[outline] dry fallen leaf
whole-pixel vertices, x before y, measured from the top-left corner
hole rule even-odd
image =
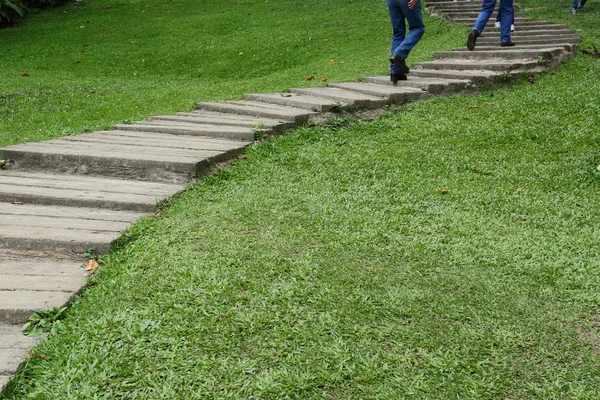
[[[516,192],[520,193],[525,191],[525,190],[524,188],[520,188],[520,187],[516,189]]]
[[[321,77],[320,82],[326,82],[327,80],[327,78],[322,78]]]
[[[92,259],[90,260],[89,260],[85,268],[86,271],[88,271],[88,273],[94,273],[96,269],[97,269],[99,265],[97,261]]]
[[[242,56],[244,55],[244,52],[238,52],[240,53],[237,55]]]
[[[314,75],[310,75],[308,76],[307,76],[306,80],[311,80],[315,78],[315,76]]]
[[[27,71],[23,71],[22,73],[21,71],[21,76],[25,77],[29,76],[29,73]]]
[[[535,82],[535,76],[533,75],[529,75],[528,77],[528,81],[532,84],[536,83]]]
[[[475,105],[473,105],[468,108],[470,109],[475,109],[480,107],[476,105]]]
[[[332,64],[336,61],[334,59],[330,59],[328,62],[330,64]]]
[[[443,189],[439,190],[440,193],[444,194],[448,193],[448,189]]]
[[[35,353],[29,353],[25,355],[26,360],[27,359],[33,359],[35,358],[44,360],[49,362],[50,358],[49,356]]]
[[[238,155],[237,158],[240,159],[244,159],[247,157],[244,155]]]

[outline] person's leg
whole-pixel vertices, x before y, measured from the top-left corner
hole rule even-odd
[[[482,8],[479,14],[471,31],[468,36],[467,44],[467,48],[471,51],[475,49],[476,39],[480,36],[492,13],[496,4],[496,0],[483,0]]]
[[[406,59],[412,49],[419,41],[425,32],[425,28],[423,22],[421,10],[421,1],[418,2],[414,9],[411,10],[408,5],[408,0],[398,0],[398,3],[405,18],[408,24],[409,32],[401,43],[397,46],[393,48],[393,56],[397,56]]]
[[[405,17],[401,9],[398,4],[398,0],[387,0],[388,7],[393,31],[392,38],[391,56],[394,56],[395,50],[400,47],[405,38],[406,30],[405,21]],[[399,72],[397,67],[391,62],[390,73],[395,74]]]
[[[496,0],[483,0],[482,8],[474,24],[473,29],[475,30],[480,34],[482,33],[490,17],[494,10],[496,4]]]
[[[501,25],[500,36],[501,44],[504,45],[511,43],[511,37],[510,33],[511,23],[510,23],[513,10],[513,0],[500,0],[499,11],[498,11],[501,16]]]
[[[578,6],[578,9],[582,11],[586,11],[585,7],[584,7],[587,1],[588,0],[581,0]]]
[[[576,14],[576,11],[579,6],[579,0],[573,0],[572,10],[572,14]]]

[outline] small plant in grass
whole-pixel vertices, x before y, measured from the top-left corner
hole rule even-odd
[[[89,260],[93,260],[98,261],[98,260],[100,256],[95,248],[88,248],[84,254],[83,254],[85,258]]]
[[[38,336],[44,333],[49,333],[55,323],[63,318],[67,307],[63,307],[61,308],[54,308],[46,310],[36,310],[24,325],[22,329],[23,334],[27,336]]]
[[[256,139],[261,139],[265,137],[266,133],[266,127],[264,122],[263,121],[259,121],[254,124],[251,128],[255,134]]]
[[[329,111],[334,113],[338,113],[342,111],[343,106],[341,102],[337,101],[332,105],[330,106]]]

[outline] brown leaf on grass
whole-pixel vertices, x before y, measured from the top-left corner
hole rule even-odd
[[[320,82],[326,82],[327,80],[327,78],[322,78],[321,77]]]
[[[19,74],[23,77],[25,77],[29,76],[29,73],[26,71],[24,71]]]
[[[41,359],[45,361],[49,361],[50,359],[50,357],[49,356],[36,353],[27,353],[25,356],[26,359]]]
[[[444,194],[448,193],[449,190],[445,188],[440,190],[439,189],[439,193]]]
[[[306,80],[311,80],[315,78],[315,77],[314,75],[310,75],[306,77]]]
[[[240,159],[244,159],[247,157],[244,155],[238,155],[237,158]]]
[[[528,77],[528,81],[532,84],[536,83],[535,82],[535,76],[533,75],[529,75]]]
[[[480,107],[477,105],[473,105],[468,107],[470,108],[468,109],[475,109]]]
[[[85,268],[86,271],[88,271],[88,273],[94,273],[95,271],[99,266],[98,262],[96,260],[90,259],[92,260],[89,260]]]
[[[517,194],[518,193],[521,193],[525,191],[525,189],[520,187],[516,189]]]

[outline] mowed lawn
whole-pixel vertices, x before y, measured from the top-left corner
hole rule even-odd
[[[9,399],[170,399],[241,398],[280,399],[600,399],[600,207],[599,58],[581,53],[560,68],[537,78],[533,84],[525,79],[483,91],[481,95],[430,100],[393,110],[372,122],[334,119],[323,125],[307,126],[250,147],[244,158],[189,187],[187,191],[163,204],[159,215],[147,217],[125,232],[115,250],[101,259],[101,268],[46,341],[39,345],[6,394]],[[569,19],[569,4],[523,1],[539,19],[556,18],[581,31],[585,48],[600,44],[599,5],[588,2],[589,12]],[[373,50],[378,61],[386,50],[387,28],[382,2],[347,2],[349,8],[370,5],[373,10],[355,23],[364,30],[376,13],[382,50],[353,45],[356,57]],[[453,28],[444,34],[461,45],[465,41],[465,28]],[[419,45],[426,50],[447,45],[429,36]],[[341,2],[301,3],[329,10],[339,10]],[[265,80],[261,91],[282,90],[274,81]],[[372,72],[385,73],[385,58]],[[346,60],[341,70],[358,75]],[[233,10],[236,3],[223,4],[224,9]]]

